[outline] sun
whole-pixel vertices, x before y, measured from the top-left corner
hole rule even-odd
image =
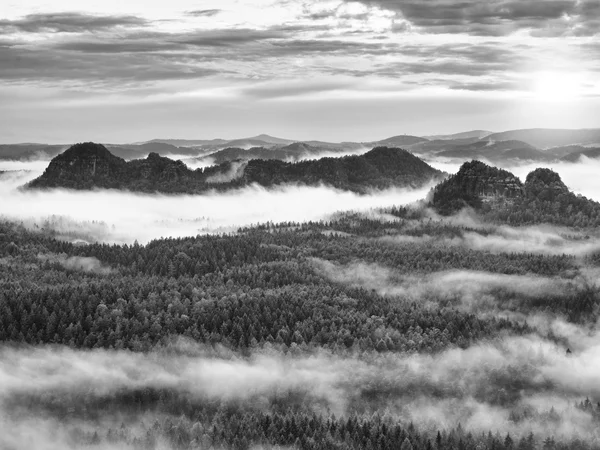
[[[533,95],[539,99],[551,101],[564,101],[571,100],[582,95],[582,83],[580,77],[577,73],[557,72],[538,72],[533,76],[532,91]]]

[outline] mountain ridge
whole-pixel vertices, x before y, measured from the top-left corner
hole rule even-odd
[[[180,193],[199,193],[211,190],[227,190],[254,184],[269,187],[288,183],[314,186],[324,184],[337,188],[357,192],[394,187],[420,187],[434,179],[441,179],[443,174],[406,150],[386,147],[377,147],[363,155],[305,161],[294,163],[256,159],[248,161],[230,161],[202,169],[191,170],[180,160],[175,161],[151,152],[146,159],[127,161],[114,155],[104,145],[87,142],[74,145],[51,161],[44,173],[26,186],[31,189],[48,188],[66,188],[84,190],[100,188],[125,189],[130,191]]]

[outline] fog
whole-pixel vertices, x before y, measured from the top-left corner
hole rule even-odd
[[[478,230],[476,231],[463,231],[460,236],[450,237],[424,234],[419,236],[407,235],[396,235],[386,236],[380,239],[390,244],[419,244],[462,247],[478,251],[484,251],[494,253],[525,253],[551,255],[570,255],[578,257],[583,257],[600,251],[600,236],[593,230],[580,231],[546,224],[533,226],[513,227],[505,225],[494,225],[480,221],[475,213],[465,210],[457,215],[448,217],[441,217],[431,211],[426,215],[434,219],[440,228],[446,225],[453,225]],[[422,223],[416,222],[409,227],[418,228]]]
[[[539,439],[544,436],[590,439],[598,438],[598,430],[590,415],[574,407],[575,402],[600,396],[597,375],[600,368],[600,337],[595,330],[567,330],[564,334],[567,343],[584,332],[589,338],[571,355],[566,355],[566,348],[535,335],[506,337],[476,344],[466,349],[453,348],[435,355],[419,354],[408,355],[396,354],[338,356],[322,351],[311,355],[297,356],[266,349],[246,358],[229,353],[212,352],[190,343],[184,343],[183,351],[171,348],[146,354],[105,350],[80,351],[62,347],[0,348],[0,403],[25,412],[33,398],[40,409],[12,416],[5,410],[3,415],[9,423],[43,416],[44,408],[62,402],[66,407],[79,406],[85,397],[88,410],[104,399],[115,401],[130,391],[141,389],[165,389],[183,396],[193,404],[216,400],[227,403],[241,401],[248,407],[268,412],[276,399],[289,394],[300,394],[317,413],[333,412],[338,416],[348,415],[357,408],[385,411],[395,420],[410,421],[423,428],[442,428],[461,425],[471,431],[510,433],[516,437],[534,431]],[[36,427],[29,429],[28,438],[32,437],[33,430],[44,432]],[[527,418],[514,418],[524,411],[528,413]],[[558,417],[548,416],[553,407]],[[2,434],[0,444],[8,438]]]
[[[367,195],[360,195],[327,187],[310,187],[289,185],[268,189],[255,185],[228,192],[211,192],[201,195],[159,195],[141,194],[112,190],[80,191],[59,190],[43,191],[26,191],[18,188],[36,177],[40,173],[9,172],[0,176],[0,216],[10,220],[21,221],[30,228],[52,228],[64,239],[120,243],[145,242],[162,237],[181,237],[205,233],[226,232],[235,231],[241,226],[267,222],[321,220],[339,211],[353,210],[360,211],[414,202],[426,196],[431,186],[416,190],[394,189],[373,192]]]
[[[375,291],[382,295],[397,297],[401,300],[410,302],[415,301],[434,304],[440,303],[460,307],[470,312],[475,312],[486,315],[491,312],[503,312],[509,310],[527,310],[529,301],[551,304],[559,296],[567,296],[592,287],[598,287],[599,269],[583,269],[573,279],[568,279],[530,275],[510,275],[480,271],[454,270],[417,275],[404,273],[382,265],[359,262],[343,265],[313,257],[312,262],[317,272],[334,282]]]
[[[243,176],[247,163],[246,161],[235,161],[237,162],[232,162],[230,168],[224,173],[218,173],[207,178],[206,182],[210,184],[223,183],[230,182]]]
[[[85,257],[73,256],[69,257],[65,254],[39,254],[37,259],[43,262],[56,263],[69,270],[78,271],[89,273],[95,273],[101,275],[106,275],[111,273],[112,269],[104,265],[95,257]]]

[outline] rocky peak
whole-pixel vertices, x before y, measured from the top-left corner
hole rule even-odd
[[[483,197],[504,197],[513,198],[522,194],[523,186],[520,180],[513,174],[505,170],[490,166],[480,161],[476,160],[464,163],[457,174],[451,180],[459,185],[467,194]]]
[[[558,173],[546,168],[538,168],[527,175],[525,186],[525,191],[528,197],[536,197],[542,200],[551,200],[561,194],[569,193],[569,189],[562,181]]]
[[[56,157],[52,160],[44,173],[45,179],[74,179],[83,180],[87,179],[108,177],[116,173],[123,168],[126,164],[125,160],[115,156],[103,145],[89,142],[75,144],[64,152]]]
[[[490,166],[480,161],[474,160],[463,164],[457,173],[438,185],[433,192],[433,203],[442,213],[452,213],[467,205],[476,208],[481,207],[485,204],[497,201],[510,201],[523,195],[523,184],[515,175],[505,170]]]

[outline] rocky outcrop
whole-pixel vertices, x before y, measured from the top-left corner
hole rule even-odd
[[[485,204],[500,200],[509,200],[521,197],[524,191],[522,182],[513,174],[505,170],[490,166],[479,161],[472,161],[463,164],[458,172],[434,188],[432,199],[432,203],[440,212],[448,214],[467,206],[475,208],[482,208]]]
[[[556,172],[542,167],[529,173],[524,184],[510,172],[487,165],[478,161],[472,161],[464,164],[457,173],[434,188],[431,199],[432,206],[442,214],[452,214],[466,206],[474,208],[486,218],[495,221],[506,222],[517,225],[522,224],[547,223],[583,227],[600,225],[600,204],[571,192]]]
[[[553,199],[562,194],[569,194],[569,189],[562,181],[558,173],[546,168],[539,168],[531,172],[527,176],[524,188],[527,197],[532,198],[537,198],[544,201]]]
[[[52,159],[49,165],[41,177],[31,182],[30,186],[35,187],[41,184],[70,188],[82,185],[91,187],[119,177],[127,164],[123,159],[113,155],[102,145],[89,142],[74,145],[59,155]]]

